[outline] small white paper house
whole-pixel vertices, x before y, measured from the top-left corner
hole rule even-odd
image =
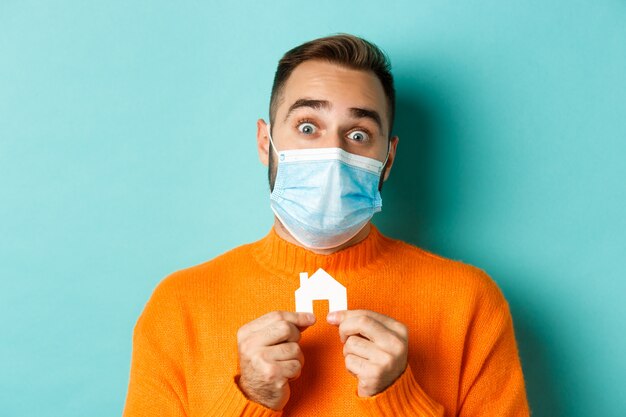
[[[308,273],[304,272],[300,273],[300,286],[295,292],[296,312],[308,312],[313,313],[313,300],[328,300],[329,304],[329,312],[340,310],[347,310],[347,292],[346,288],[325,271],[320,267],[309,279]]]

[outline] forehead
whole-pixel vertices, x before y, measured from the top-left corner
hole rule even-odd
[[[287,80],[282,93],[283,97],[277,109],[277,115],[284,114],[291,104],[299,99],[308,98],[329,101],[336,109],[355,107],[375,108],[382,115],[386,115],[386,98],[382,85],[376,75],[370,71],[356,70],[325,61],[315,60],[310,60],[304,62],[296,67]]]

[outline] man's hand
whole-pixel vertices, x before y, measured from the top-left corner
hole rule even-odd
[[[239,381],[239,386],[249,399],[274,410],[282,410],[288,401],[290,394],[289,381],[299,377],[304,360],[302,352],[297,342],[301,339],[301,332],[315,322],[314,314],[275,311],[267,314],[248,323],[241,327],[237,333],[239,360],[241,375]]]
[[[341,340],[344,344],[343,353],[347,370],[358,379],[358,396],[367,397],[380,393],[392,384],[405,371],[407,364],[408,342],[408,331],[405,325],[387,316],[368,310],[348,310],[329,313],[327,319],[330,324],[338,325]]]

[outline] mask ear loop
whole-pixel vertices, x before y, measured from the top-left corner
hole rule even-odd
[[[271,134],[271,124],[269,123],[266,125],[267,127],[268,138],[271,146],[269,147],[273,148],[275,153],[277,153],[276,154],[278,158],[279,154],[273,142]]]
[[[388,148],[386,158],[383,163],[381,167],[381,173],[385,171],[385,168],[389,158],[390,152],[390,141],[388,138]]]

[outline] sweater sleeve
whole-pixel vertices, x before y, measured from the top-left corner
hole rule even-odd
[[[237,383],[238,375],[226,385],[222,393],[218,399],[211,406],[204,417],[219,416],[261,417],[279,417],[283,415],[282,411],[278,411],[267,408],[260,404],[249,400],[241,391]]]
[[[247,399],[239,389],[235,378],[225,381],[221,395],[205,410],[191,410],[188,400],[188,388],[193,381],[189,381],[188,363],[189,339],[186,330],[192,327],[181,303],[175,277],[171,275],[158,285],[145,307],[134,328],[130,377],[123,417],[151,417],[157,415],[163,417],[214,416],[265,417],[279,417],[282,413],[265,407]]]
[[[442,406],[430,398],[422,389],[415,379],[409,364],[407,367],[402,375],[390,386],[382,392],[374,396],[370,397],[359,398],[359,402],[364,414],[371,417],[387,416],[392,417],[412,416],[427,417],[444,417],[444,410]]]
[[[515,338],[513,323],[508,304],[498,289],[492,296],[486,298],[468,334],[467,338],[460,384],[458,417],[467,417],[498,416],[505,417],[528,417],[530,413],[528,406],[523,375]]]
[[[183,353],[184,345],[180,308],[172,294],[164,290],[164,286],[162,282],[157,288],[146,305],[134,328],[129,386],[123,416],[128,417],[144,417],[156,415],[167,417],[180,417],[189,415]]]

